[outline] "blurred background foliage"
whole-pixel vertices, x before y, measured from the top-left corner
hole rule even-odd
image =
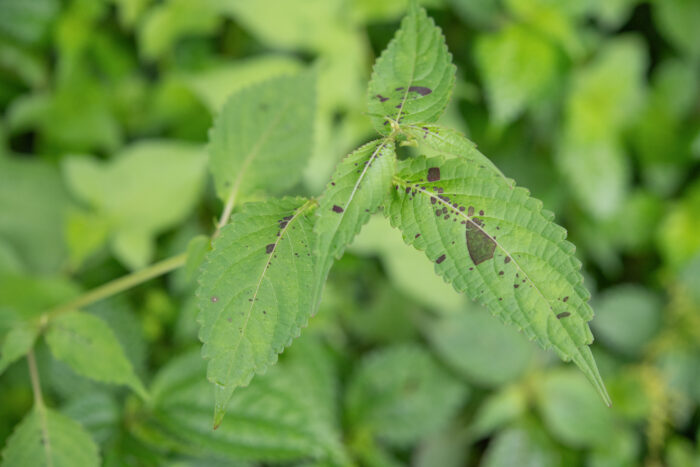
[[[383,219],[372,219],[331,274],[320,312],[278,365],[234,396],[226,421],[216,432],[211,430],[212,396],[199,355],[192,279],[182,270],[88,308],[111,326],[153,397],[146,403],[125,389],[92,382],[52,359],[41,341],[36,351],[47,403],[82,424],[99,444],[105,465],[254,465],[273,461],[296,465],[335,465],[352,462],[370,466],[698,466],[700,459],[700,4],[697,0],[425,0],[424,4],[443,30],[458,69],[458,81],[443,123],[466,133],[507,174],[544,201],[577,246],[596,311],[594,352],[615,404],[608,410],[578,372],[535,346],[441,282],[424,256],[408,248]],[[273,76],[315,67],[319,77],[314,151],[303,182],[290,192],[317,196],[340,157],[373,135],[363,99],[372,62],[391,38],[406,7],[406,0],[0,0],[0,341],[19,312],[35,314],[96,285],[183,250],[194,235],[211,233],[220,207],[206,172],[206,140],[212,119],[231,93]],[[0,440],[2,444],[33,404],[26,365],[22,360],[0,375]],[[266,193],[248,193],[247,200],[263,198]]]

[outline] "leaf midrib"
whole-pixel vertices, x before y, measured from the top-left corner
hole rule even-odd
[[[473,216],[469,217],[466,213],[454,208],[450,203],[446,202],[437,196],[427,191],[418,184],[412,184],[408,181],[395,176],[394,182],[404,187],[413,187],[420,193],[425,195],[451,210],[454,214],[462,217],[475,226],[495,244],[502,252],[508,256],[520,272],[544,301],[552,313],[553,309],[549,301],[539,288],[519,264],[517,260],[507,251],[503,245],[494,238],[473,220]],[[564,330],[575,345],[576,351],[583,357],[579,348],[567,327],[560,323],[557,324]]]
[[[246,332],[249,321],[256,303],[257,296],[271,261],[276,248],[285,236],[285,234],[291,225],[308,209],[317,202],[313,199],[307,201],[295,211],[292,217],[287,224],[283,227],[274,243],[274,247],[269,254],[261,273],[252,298],[251,304],[246,314],[245,320],[241,328],[241,333],[240,337],[230,352],[237,353],[241,343],[247,336]],[[234,359],[229,359],[226,371],[226,381],[230,375]]]

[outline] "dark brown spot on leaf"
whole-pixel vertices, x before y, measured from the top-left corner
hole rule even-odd
[[[340,206],[336,205],[335,204],[332,208],[333,211],[337,213],[342,213],[344,210]]]
[[[384,102],[388,100],[390,98],[385,97],[380,94],[377,94],[376,97],[381,101],[379,102]]]
[[[273,243],[266,245],[266,253],[269,254],[273,252],[275,248],[275,244]]]
[[[474,263],[476,265],[493,258],[496,246],[496,243],[481,229],[473,222],[469,221],[466,225],[466,243],[470,257]]]
[[[563,298],[563,302],[567,302],[569,298],[569,296],[567,296]]]
[[[440,179],[440,169],[436,167],[432,167],[428,169],[427,180],[429,182],[439,181]]]
[[[570,312],[563,312],[556,315],[557,319],[561,319],[570,316]]]
[[[442,255],[436,259],[436,263],[438,264],[442,263],[446,258],[446,255],[444,254]]]
[[[212,296],[211,299],[212,302],[214,303],[218,302],[218,297],[214,296]]]
[[[467,211],[467,215],[470,217],[472,217],[474,214],[474,207],[472,206],[470,206]]]
[[[421,86],[412,86],[407,90],[410,92],[416,92],[424,96],[429,94],[433,92],[430,88]]]
[[[508,256],[506,256],[504,260],[504,264],[505,262],[506,264],[510,262],[511,260],[512,259]]]

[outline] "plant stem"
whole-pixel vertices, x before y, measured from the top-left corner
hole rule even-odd
[[[27,355],[27,359],[28,363],[31,382],[34,398],[35,403],[38,408],[43,409],[44,405],[41,391],[40,380],[33,349],[30,349]]]
[[[50,310],[42,318],[42,324],[52,316],[76,309],[81,308],[131,288],[146,281],[164,274],[176,269],[184,265],[187,257],[187,253],[182,253],[154,264],[146,268],[108,282],[82,295],[71,301]]]
[[[230,193],[225,205],[221,216],[217,224],[216,229],[211,238],[213,239],[217,238],[222,228],[227,224],[233,210],[237,193],[237,183]]]
[[[47,414],[42,395],[39,374],[33,349],[30,349],[27,355],[31,384],[34,398],[35,407],[39,415],[40,419],[42,441],[47,461],[47,466],[52,467],[53,465],[53,459],[51,454],[50,435],[49,437]]]

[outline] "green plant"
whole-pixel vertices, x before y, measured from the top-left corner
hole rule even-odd
[[[610,401],[588,346],[593,340],[587,322],[593,317],[577,260],[565,232],[527,191],[514,185],[463,134],[434,123],[446,109],[455,83],[455,69],[441,32],[425,12],[413,4],[396,35],[375,65],[366,103],[379,138],[350,153],[338,166],[320,198],[284,197],[246,203],[234,212],[242,193],[282,194],[298,183],[311,152],[315,102],[315,72],[305,72],[275,78],[236,92],[223,107],[211,130],[209,167],[224,208],[211,239],[201,235],[190,242],[188,251],[34,316],[37,303],[26,304],[30,319],[19,319],[6,336],[0,358],[0,369],[27,355],[36,403],[9,441],[3,465],[65,465],[80,457],[80,466],[98,463],[97,449],[79,425],[43,404],[33,349],[38,336],[44,335],[54,357],[88,378],[105,383],[126,384],[156,408],[174,395],[164,390],[169,378],[184,378],[174,370],[158,379],[149,395],[110,328],[101,319],[78,309],[183,265],[191,273],[199,267],[197,297],[202,355],[208,362],[207,377],[215,386],[215,428],[221,424],[235,388],[249,385],[255,374],[267,371],[317,311],[325,281],[332,266],[375,212],[382,210],[391,225],[401,230],[405,242],[425,253],[443,279],[482,304],[504,323],[512,324],[545,349],[552,348],[563,360],[573,360],[609,405]],[[112,217],[124,220],[113,247],[130,265],[139,266],[149,253],[134,255],[130,249],[140,244],[148,251],[148,237],[175,217],[164,198],[164,217],[138,216],[136,208]],[[66,168],[85,198],[116,211],[124,206],[99,199],[97,184],[110,183],[110,172],[134,170],[125,157],[120,168],[103,169],[77,159]],[[397,146],[428,148],[439,155],[397,158]],[[416,365],[431,365],[419,351],[407,349],[387,358],[414,359]],[[411,441],[413,434],[385,427],[386,437],[397,442]],[[351,402],[356,417],[363,417],[363,389],[356,389]],[[181,171],[199,170],[199,161],[184,153]],[[459,389],[446,383],[444,399],[453,400]],[[309,391],[324,391],[322,380],[311,380]],[[63,296],[60,284],[37,283]],[[367,367],[368,385],[378,370]],[[156,163],[173,165],[172,154]]]

